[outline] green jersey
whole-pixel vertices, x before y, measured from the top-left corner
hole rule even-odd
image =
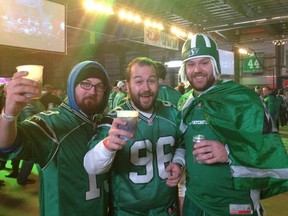
[[[168,101],[172,103],[173,105],[177,106],[179,100],[181,96],[181,94],[176,90],[169,86],[164,84],[160,84],[159,88],[158,97],[159,100]]]
[[[268,111],[270,114],[272,118],[275,122],[276,124],[277,118],[278,120],[280,110],[281,102],[277,99],[275,95],[269,95],[265,97],[264,100],[265,103]]]
[[[83,160],[84,156],[89,149],[88,144],[92,137],[96,136],[104,138],[103,129],[107,123],[111,124],[111,119],[102,117],[102,114],[107,105],[110,91],[110,82],[106,71],[100,63],[92,61],[83,61],[73,67],[67,80],[67,97],[61,105],[48,111],[37,114],[28,118],[24,121],[17,124],[17,135],[14,143],[7,149],[0,149],[0,158],[7,159],[13,159],[16,155],[20,159],[32,161],[39,165],[39,177],[40,185],[39,190],[40,212],[40,216],[71,216],[88,215],[103,216],[107,215],[108,204],[108,184],[106,175],[88,175],[83,165]],[[79,102],[76,100],[85,100],[88,94],[80,93],[77,90],[77,86],[83,79],[96,78],[100,79],[107,88],[101,97],[101,101],[95,109],[89,111],[90,115],[81,109]],[[89,100],[95,98],[90,96]]]
[[[139,113],[138,123],[136,137],[128,141],[122,150],[117,152],[112,168],[111,188],[112,192],[112,200],[114,215],[116,215],[124,209],[128,212],[140,212],[144,215],[149,215],[155,208],[163,207],[163,213],[158,211],[157,215],[170,215],[175,214],[175,208],[177,193],[177,188],[167,186],[166,181],[169,173],[165,172],[165,169],[171,161],[176,147],[176,120],[177,110],[169,103],[157,101],[153,114],[149,117]],[[121,106],[121,109],[128,110],[133,110],[132,104],[128,101]],[[112,111],[111,114],[117,114]]]
[[[204,135],[206,140],[218,140],[215,134],[209,126],[204,116],[201,104],[194,109],[189,118],[188,122],[190,122],[185,134],[183,135],[186,148],[186,169],[187,173],[186,184],[187,189],[186,194],[194,203],[210,215],[230,215],[230,211],[229,207],[233,205],[240,209],[250,209],[249,216],[254,208],[253,203],[248,190],[234,190],[230,167],[228,163],[208,165],[197,163],[192,153],[193,151],[193,136],[201,134]]]
[[[118,91],[114,98],[113,102],[113,106],[112,109],[116,108],[117,106],[121,104],[126,100],[127,92],[119,91]]]
[[[112,91],[109,96],[108,105],[108,109],[111,110],[113,109],[113,104],[115,97],[117,93],[117,91]]]
[[[186,148],[187,188],[186,195],[198,208],[203,210],[209,215],[231,215],[235,214],[248,215],[257,214],[256,210],[260,210],[259,199],[272,196],[288,190],[288,177],[287,173],[288,161],[287,154],[285,150],[279,134],[273,132],[269,114],[265,111],[262,102],[257,94],[249,89],[232,81],[220,81],[197,97],[193,90],[183,96],[181,107],[181,115],[179,121],[179,125],[182,132]],[[230,152],[229,157],[231,162],[220,164],[200,164],[194,162],[192,137],[197,134],[205,135],[207,140],[216,140],[228,146]]]
[[[106,175],[88,175],[83,166],[83,159],[85,154],[88,150],[88,143],[94,134],[101,130],[102,122],[98,122],[90,120],[83,114],[71,109],[67,104],[63,103],[58,107],[53,109],[36,115],[24,121],[19,124],[17,140],[19,144],[20,148],[15,150],[20,159],[32,160],[39,165],[40,169],[39,177],[40,183],[39,193],[40,209],[40,215],[61,216],[73,215],[78,216],[83,214],[90,215],[105,216],[107,210],[108,184]]]

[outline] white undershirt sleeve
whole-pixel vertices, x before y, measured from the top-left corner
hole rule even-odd
[[[185,167],[185,154],[186,150],[182,148],[177,148],[173,156],[172,162],[174,163],[178,163],[179,164],[183,167]]]
[[[93,148],[87,152],[84,158],[84,166],[88,174],[95,175],[103,173],[108,172],[111,167],[116,154],[116,151],[114,152],[109,151],[104,145],[102,141],[101,141]]]

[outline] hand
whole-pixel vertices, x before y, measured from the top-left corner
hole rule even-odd
[[[116,151],[122,149],[127,142],[127,140],[122,139],[119,137],[120,135],[125,136],[132,138],[134,133],[119,129],[119,125],[125,125],[126,123],[125,121],[119,118],[115,118],[112,123],[112,125],[108,133],[108,136],[103,142],[106,148],[110,151]]]
[[[31,98],[30,97],[26,97],[25,94],[30,94],[37,95],[41,94],[41,90],[42,88],[41,83],[28,79],[22,78],[28,74],[28,72],[15,72],[13,76],[11,81],[6,85],[4,89],[6,98],[5,107],[5,113],[8,115],[17,116],[21,111],[24,106],[31,102]]]
[[[207,140],[205,140],[194,144],[194,149],[193,154],[197,162],[205,163],[207,164],[222,163],[226,163],[228,160],[228,155],[225,148],[224,144],[221,143],[217,141]]]
[[[167,185],[171,187],[174,187],[178,185],[178,183],[180,180],[182,172],[182,170],[179,164],[171,163],[170,163],[165,170],[165,171],[170,173],[171,174],[168,178],[166,182]]]

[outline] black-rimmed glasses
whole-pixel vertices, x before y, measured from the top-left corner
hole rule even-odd
[[[82,81],[81,83],[80,81],[80,87],[86,90],[90,90],[93,86],[97,92],[104,92],[106,90],[106,86],[102,83],[101,83],[94,85],[89,82]]]

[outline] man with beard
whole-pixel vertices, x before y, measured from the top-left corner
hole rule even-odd
[[[154,61],[148,58],[140,57],[133,60],[128,66],[126,72],[126,80],[128,92],[128,100],[116,109],[125,110],[137,110],[139,113],[137,131],[133,138],[133,134],[117,128],[127,123],[116,116],[116,110],[112,110],[110,114],[115,118],[109,132],[107,127],[108,137],[101,141],[96,137],[94,141],[90,143],[92,148],[85,156],[84,165],[89,174],[97,174],[106,172],[111,168],[111,181],[112,205],[110,209],[112,215],[124,216],[145,215],[166,215],[178,215],[177,206],[177,186],[181,172],[181,168],[184,164],[184,150],[177,147],[178,144],[176,136],[176,121],[177,109],[168,102],[157,101],[157,97],[159,86],[159,79],[157,75],[157,68]],[[120,135],[131,137],[128,141],[121,139]]]
[[[181,141],[185,142],[186,152],[186,192],[183,207],[183,216],[200,216],[205,215],[209,216],[248,215],[262,215],[262,208],[259,200],[288,190],[288,158],[279,133],[273,133],[271,118],[264,108],[261,100],[255,92],[235,82],[220,79],[220,63],[217,45],[213,39],[203,34],[197,34],[185,42],[182,49],[182,56],[183,64],[179,74],[184,82],[188,82],[193,89],[183,95],[184,101],[180,106],[181,110],[178,122],[182,135]],[[192,141],[196,135],[204,135],[205,139],[199,140]]]
[[[75,66],[72,70],[68,78],[67,87],[68,96],[61,105],[50,110],[34,115],[26,120],[16,124],[16,120],[21,111],[32,99],[26,96],[28,94],[37,95],[41,90],[41,84],[25,78],[28,73],[24,71],[15,73],[10,81],[6,86],[6,99],[5,106],[2,110],[0,121],[0,126],[1,130],[0,137],[0,157],[3,159],[10,159],[16,156],[20,159],[31,160],[39,165],[39,174],[40,186],[39,191],[40,211],[40,215],[59,216],[97,215],[107,216],[108,187],[105,174],[101,175],[88,175],[83,166],[83,158],[88,149],[87,144],[95,134],[101,134],[101,128],[107,118],[103,118],[102,113],[107,104],[109,95],[110,83],[105,69],[99,63],[92,61],[84,61]]]

